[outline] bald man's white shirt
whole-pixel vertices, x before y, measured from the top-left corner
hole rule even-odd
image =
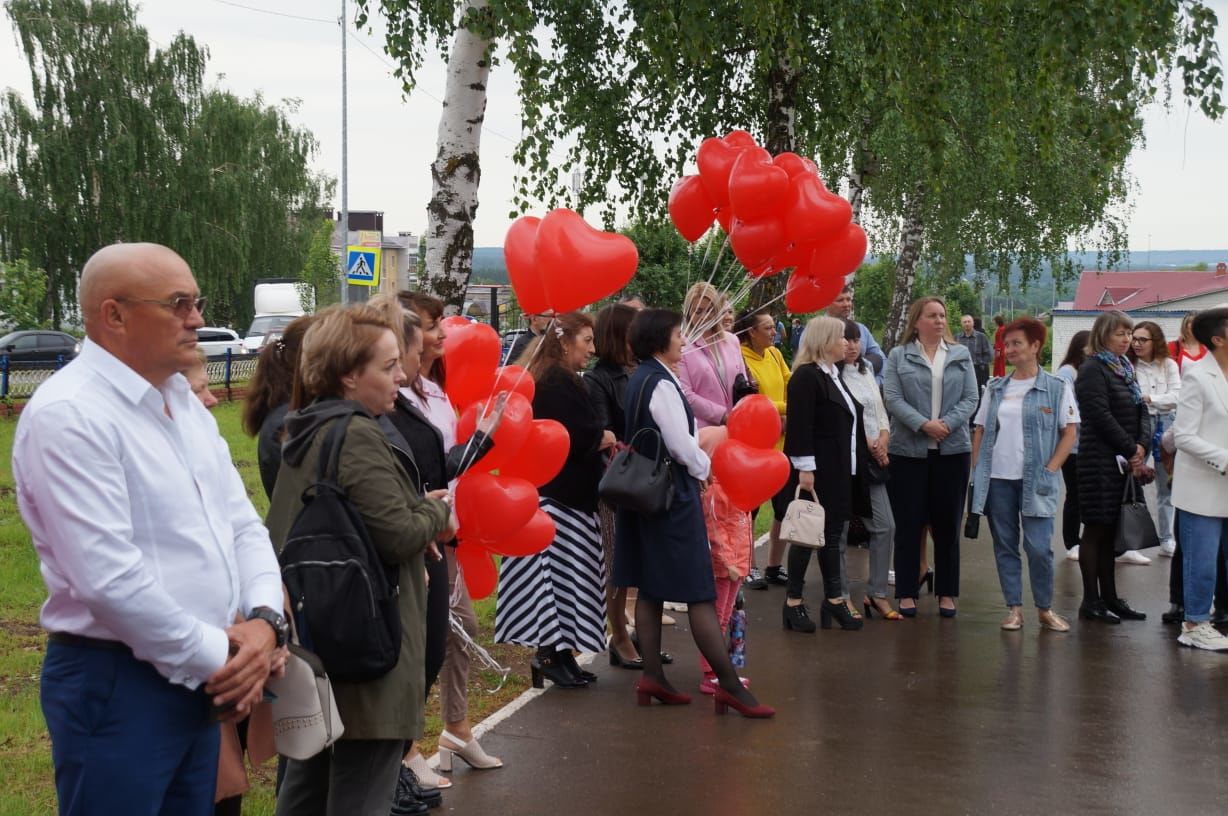
[[[225,631],[240,611],[246,616],[255,607],[282,608],[281,574],[265,527],[251,504],[213,417],[192,393],[185,377],[176,374],[157,389],[96,343],[86,340],[78,357],[40,386],[19,419],[12,462],[20,512],[32,535],[49,595],[40,615],[45,630],[123,642],[170,681],[194,689],[224,665],[230,651]]]

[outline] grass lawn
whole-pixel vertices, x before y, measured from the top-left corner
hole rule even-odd
[[[0,768],[4,768],[0,797],[0,816],[23,816],[55,812],[55,793],[50,757],[50,745],[38,700],[39,674],[46,638],[38,624],[38,612],[46,594],[30,538],[18,514],[11,467],[11,455],[16,418],[0,420],[0,587],[4,587],[0,597]],[[478,641],[504,666],[511,666],[513,671],[501,688],[499,673],[474,671],[469,688],[469,716],[476,723],[528,688],[529,649],[493,644],[494,596],[476,603],[480,629]],[[214,412],[252,501],[262,516],[269,505],[260,485],[255,444],[240,428],[240,403],[223,403]],[[244,800],[244,814],[273,814],[273,763],[252,775],[252,791]],[[432,754],[441,729],[438,694],[434,692],[427,708],[427,733],[422,745],[425,753]]]

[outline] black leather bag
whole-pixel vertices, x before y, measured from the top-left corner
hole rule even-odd
[[[1134,476],[1129,474],[1123,491],[1115,542],[1115,554],[1120,555],[1128,551],[1145,549],[1158,546],[1160,542],[1153,520]]]
[[[668,511],[672,503],[675,490],[672,471],[672,461],[666,452],[663,440],[659,432],[651,428],[641,428],[613,457],[598,486],[599,497],[613,506],[645,515],[657,515]],[[636,442],[645,434],[655,437],[657,456],[649,457],[636,450]],[[638,417],[646,386],[650,380],[646,378],[637,395],[634,416]]]
[[[742,399],[748,396],[760,393],[759,386],[753,379],[749,379],[743,374],[739,372],[735,378],[732,387],[732,402],[735,406]]]
[[[981,516],[972,512],[973,500],[973,487],[970,485],[967,490],[967,516],[965,522],[963,534],[965,538],[971,539],[975,539],[979,536]]]

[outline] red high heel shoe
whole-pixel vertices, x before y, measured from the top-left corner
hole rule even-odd
[[[731,707],[747,718],[763,719],[773,717],[776,712],[774,708],[761,704],[751,707],[743,703],[722,688],[717,686],[713,697],[715,714],[724,715],[729,707]]]
[[[664,705],[689,705],[692,699],[690,695],[670,691],[649,678],[641,677],[637,682],[635,688],[638,705],[643,706],[649,706],[654,697]]]

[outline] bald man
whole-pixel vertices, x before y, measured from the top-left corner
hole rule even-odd
[[[220,744],[217,720],[242,717],[261,697],[265,680],[284,663],[285,631],[279,568],[266,531],[249,500],[214,421],[180,372],[197,363],[196,338],[204,302],[188,265],[169,248],[147,244],[117,244],[98,251],[83,268],[79,297],[87,335],[80,355],[39,387],[18,422],[12,458],[20,512],[31,533],[49,595],[40,618],[50,635],[41,680],[41,703],[50,734],[60,814],[211,814]]]

